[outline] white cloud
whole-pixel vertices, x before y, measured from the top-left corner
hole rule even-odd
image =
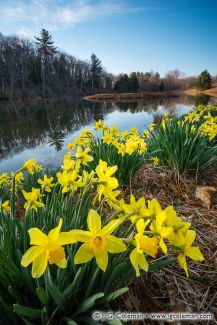
[[[16,23],[18,26],[20,35],[27,36],[37,31],[42,28],[46,28],[50,31],[62,29],[83,22],[92,20],[97,18],[116,14],[120,15],[141,10],[148,9],[149,8],[136,8],[135,6],[129,7],[124,0],[109,0],[105,1],[101,0],[94,1],[88,0],[32,0],[6,0],[0,3],[1,21],[1,25],[12,23]]]

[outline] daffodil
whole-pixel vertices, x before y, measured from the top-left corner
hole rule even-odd
[[[184,269],[188,278],[189,275],[187,265],[186,257],[188,257],[195,261],[202,261],[205,259],[204,258],[198,246],[192,246],[193,243],[196,237],[196,232],[193,230],[188,230],[185,237],[184,244],[182,242],[182,245],[178,247],[178,250],[181,251],[179,255],[178,256],[178,260],[180,267]]]
[[[67,146],[70,151],[73,151],[75,149],[76,145],[76,141],[71,141],[73,142],[69,142]]]
[[[9,200],[6,200],[3,204],[2,202],[1,208],[6,215],[9,211],[10,213],[11,208],[9,204]]]
[[[135,151],[138,149],[138,143],[133,141],[129,141],[131,140],[127,141],[126,146],[126,152],[130,155]]]
[[[118,217],[121,219],[123,219],[126,215],[127,214],[126,209],[126,204],[123,198],[119,199],[121,200],[108,200],[107,202],[110,207],[115,209],[116,213],[118,213]]]
[[[96,121],[94,126],[95,130],[102,130],[104,125],[104,122],[101,120],[97,120],[99,121]]]
[[[149,125],[149,130],[152,131],[156,128],[156,124],[152,123]]]
[[[0,186],[4,186],[8,184],[10,180],[10,178],[8,174],[6,173],[2,173],[0,176]]]
[[[122,143],[116,148],[118,149],[118,153],[122,155],[123,157],[126,153],[126,145],[123,143]]]
[[[97,189],[100,201],[102,194],[106,197],[113,198],[114,198],[113,192],[118,186],[118,180],[114,177],[111,176],[117,171],[117,166],[109,167],[108,168],[107,163],[101,160],[100,160],[99,164],[96,168],[96,173],[98,177],[98,180],[99,184]]]
[[[137,221],[136,225],[137,233],[135,237],[135,241],[133,241],[133,244],[137,247],[131,252],[130,256],[130,260],[136,272],[136,274],[137,278],[140,274],[139,268],[147,272],[148,270],[148,264],[146,258],[144,254],[145,253],[153,257],[156,255],[158,247],[158,242],[156,238],[154,237],[151,238],[145,235],[144,236],[144,231],[149,221],[144,222],[144,221],[145,220],[141,219]]]
[[[28,267],[28,265],[32,263],[32,277],[37,278],[41,277],[47,268],[48,264],[55,264],[61,268],[66,268],[67,262],[63,245],[70,244],[75,242],[69,232],[60,232],[62,224],[62,219],[60,219],[59,224],[56,228],[52,229],[47,235],[37,228],[32,228],[28,230],[30,238],[30,245],[34,245],[28,249],[23,256],[20,264],[24,267]]]
[[[145,201],[144,197],[141,197],[137,202],[136,200],[134,196],[134,195],[131,194],[130,198],[130,202],[129,204],[125,204],[124,208],[125,208],[126,213],[130,214],[134,213],[133,214],[130,218],[131,218],[131,222],[134,223],[139,219],[142,218],[148,218],[152,215],[152,211],[146,207]]]
[[[154,167],[155,166],[159,166],[160,160],[156,155],[155,157],[153,157],[151,158],[153,162]]]
[[[168,206],[164,211],[165,211],[167,217],[165,221],[165,225],[168,227],[172,227],[173,228],[173,232],[171,232],[171,236],[169,238],[170,242],[174,244],[175,245],[182,245],[184,242],[186,233],[189,228],[190,228],[191,224],[190,222],[183,222],[181,218],[177,216],[176,212],[172,206]]]
[[[75,162],[75,160],[68,159],[64,159],[63,164],[61,167],[64,172],[71,172],[75,171],[77,174],[80,168],[80,162],[78,161]]]
[[[43,169],[42,168],[42,167],[38,165],[37,165],[35,160],[31,159],[31,160],[26,161],[21,169],[21,171],[25,171],[25,170],[29,172],[32,176],[34,173],[35,172]]]
[[[121,219],[112,220],[106,225],[102,229],[101,224],[101,218],[95,210],[90,210],[88,216],[87,222],[89,231],[79,230],[73,230],[70,232],[73,239],[83,243],[76,253],[74,260],[76,264],[80,264],[85,263],[91,260],[95,257],[98,265],[104,272],[107,268],[108,262],[108,253],[119,253],[125,251],[126,247],[122,240],[110,234],[121,224]]]
[[[41,186],[42,187],[42,191],[45,190],[47,192],[51,192],[51,188],[56,184],[52,183],[54,179],[54,177],[52,177],[48,178],[47,175],[46,176],[45,174],[43,179],[39,179],[38,182]]]
[[[112,143],[113,139],[113,135],[110,133],[106,133],[102,138],[103,142],[109,145],[110,144]]]
[[[62,193],[65,193],[70,191],[74,192],[75,191],[82,185],[78,173],[77,169],[72,170],[74,171],[58,173],[57,174],[58,181],[62,187]]]
[[[161,211],[156,215],[156,219],[152,221],[151,225],[150,226],[150,230],[154,232],[159,242],[159,245],[165,255],[167,252],[167,247],[164,241],[164,239],[167,239],[172,238],[173,234],[173,228],[171,227],[166,227],[165,223],[167,216],[165,212],[166,211]]]
[[[84,165],[86,165],[90,162],[93,161],[93,157],[90,155],[89,154],[90,150],[91,149],[87,148],[84,150],[79,146],[78,146],[76,154],[76,157],[79,162]]]
[[[44,205],[43,203],[39,201],[41,196],[40,191],[39,189],[32,188],[32,191],[30,192],[22,191],[23,195],[27,202],[24,205],[25,210],[26,208],[26,214],[30,209],[34,209],[36,212],[40,207],[44,207]]]
[[[150,136],[150,131],[148,130],[144,130],[143,133],[144,137],[149,138]]]

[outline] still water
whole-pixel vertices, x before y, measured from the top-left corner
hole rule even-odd
[[[88,127],[90,131],[94,131],[93,125],[96,120],[103,119],[110,126],[116,125],[122,131],[136,126],[142,132],[148,125],[154,121],[155,115],[162,114],[167,111],[180,115],[186,113],[194,107],[194,98],[186,96],[172,98],[153,100],[138,102],[121,102],[117,103],[111,102],[104,103],[83,101],[68,99],[14,102],[0,103],[0,173],[13,171],[21,167],[24,162],[29,159],[34,159],[45,168],[52,168],[60,166],[63,156],[67,151],[66,146],[68,142],[73,140],[84,128]]]

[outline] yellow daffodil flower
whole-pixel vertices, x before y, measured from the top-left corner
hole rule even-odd
[[[42,187],[42,191],[45,190],[47,192],[51,192],[51,188],[56,184],[52,183],[54,179],[54,177],[52,177],[48,178],[47,175],[44,175],[44,179],[43,180],[41,179],[38,180],[38,182],[41,186]]]
[[[131,141],[129,140],[126,144],[126,152],[130,155],[138,149],[138,143],[133,141]]]
[[[79,181],[79,177],[77,169],[74,170],[69,172],[67,172],[57,173],[58,182],[59,182],[62,187],[62,193],[65,193],[71,191],[73,192],[77,190],[78,187],[82,186],[81,182]]]
[[[186,273],[187,277],[189,276],[186,259],[186,257],[188,257],[195,261],[202,261],[205,259],[204,258],[198,246],[192,246],[196,236],[196,232],[193,230],[188,230],[185,237],[184,244],[182,242],[182,246],[178,247],[181,252],[178,256],[178,260],[180,267],[184,269]]]
[[[184,243],[186,233],[189,228],[190,228],[191,224],[190,222],[183,222],[181,218],[177,216],[176,212],[172,206],[168,206],[164,211],[165,211],[167,217],[165,221],[165,225],[168,227],[172,227],[173,228],[173,232],[172,232],[170,237],[169,238],[170,242],[174,244],[179,246]]]
[[[11,211],[11,208],[9,204],[9,200],[6,200],[3,204],[2,202],[1,208],[5,214],[6,214]]]
[[[90,152],[90,149],[88,148],[84,150],[79,146],[78,146],[76,154],[76,157],[79,162],[84,165],[86,165],[90,162],[93,161],[93,157],[87,154]]]
[[[8,174],[6,173],[2,173],[0,176],[0,186],[4,186],[8,184],[10,180],[10,178]]]
[[[41,202],[39,200],[41,196],[40,191],[39,189],[32,188],[32,191],[30,192],[22,191],[23,195],[27,202],[24,205],[25,210],[26,208],[26,214],[31,209],[35,209],[33,210],[37,211],[39,207],[44,207],[44,204]]]
[[[32,277],[37,278],[41,277],[47,268],[48,264],[55,264],[61,268],[66,268],[67,262],[63,245],[70,244],[75,242],[69,232],[60,232],[62,224],[62,219],[60,219],[59,224],[56,228],[52,229],[47,235],[37,228],[32,228],[28,230],[30,238],[30,245],[34,245],[29,248],[23,256],[20,264],[24,267],[28,267],[28,265],[32,263]]]
[[[76,141],[71,141],[73,142],[69,142],[67,146],[70,151],[73,151],[75,149],[76,145]]]
[[[167,239],[172,237],[173,235],[173,228],[171,227],[166,227],[165,225],[165,221],[167,217],[167,216],[164,210],[156,215],[156,219],[152,221],[151,225],[150,226],[150,230],[154,232],[155,234],[155,235],[159,241],[159,245],[165,255],[167,252],[167,247],[165,243],[164,244],[164,239]]]
[[[153,162],[153,165],[156,166],[154,167],[159,166],[160,160],[156,155],[155,157],[153,157],[151,158]]]
[[[118,149],[118,153],[122,155],[123,157],[126,153],[126,147],[124,143],[122,143],[116,148]]]
[[[156,124],[152,123],[149,125],[149,130],[152,131],[156,128]]]
[[[148,130],[144,130],[143,133],[144,137],[149,138],[150,136],[150,131]]]
[[[130,256],[130,260],[136,272],[136,274],[137,278],[140,274],[139,268],[147,272],[148,270],[148,264],[144,254],[145,253],[153,257],[156,255],[158,247],[158,242],[156,238],[154,237],[151,238],[145,235],[144,236],[144,231],[149,221],[144,222],[144,221],[145,220],[141,219],[137,221],[136,226],[137,232],[138,232],[135,237],[135,241],[132,243],[137,247],[131,252]]]
[[[129,214],[133,213],[135,210],[135,214],[134,214],[129,218],[131,218],[131,222],[134,223],[139,219],[142,218],[147,218],[151,216],[152,215],[152,211],[146,207],[145,201],[144,197],[141,197],[137,202],[136,200],[134,196],[134,195],[131,194],[130,199],[130,204],[125,204],[124,208],[125,208],[126,213]]]
[[[101,160],[100,160],[99,164],[96,168],[96,173],[98,177],[99,184],[97,189],[99,197],[99,201],[101,199],[102,193],[105,197],[112,198],[110,199],[114,198],[113,191],[114,190],[118,187],[118,180],[114,177],[111,176],[117,171],[117,166],[109,167],[108,168],[107,163]]]
[[[112,143],[113,139],[113,135],[110,133],[106,133],[102,138],[103,142],[109,145]]]
[[[42,170],[42,167],[38,165],[37,165],[35,160],[31,159],[31,160],[26,161],[21,169],[21,171],[28,171],[32,176],[34,173],[34,172]]]
[[[104,122],[101,120],[99,120],[95,122],[95,127],[94,125],[95,130],[102,130],[104,125]]]
[[[126,247],[122,240],[110,234],[122,223],[120,219],[110,221],[110,222],[101,229],[101,218],[95,210],[90,210],[88,216],[87,222],[89,231],[79,230],[72,230],[71,232],[72,238],[84,243],[78,250],[74,258],[75,264],[80,264],[85,263],[91,260],[95,257],[98,265],[105,272],[108,264],[108,253],[119,253],[125,251]]]

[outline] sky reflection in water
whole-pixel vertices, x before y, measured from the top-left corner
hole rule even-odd
[[[194,107],[194,100],[190,97],[184,96],[175,98],[169,98],[162,100],[151,100],[142,102],[98,103],[83,101],[76,101],[67,99],[57,100],[24,102],[2,103],[0,107],[0,173],[13,171],[21,167],[24,162],[29,159],[34,159],[45,168],[53,168],[61,165],[63,156],[67,151],[66,146],[68,142],[73,140],[83,129],[87,127],[99,137],[100,132],[95,132],[93,126],[95,120],[102,119],[110,126],[116,125],[122,131],[136,126],[141,133],[153,121],[155,114],[163,114],[167,111],[173,112],[178,115],[184,114]]]

